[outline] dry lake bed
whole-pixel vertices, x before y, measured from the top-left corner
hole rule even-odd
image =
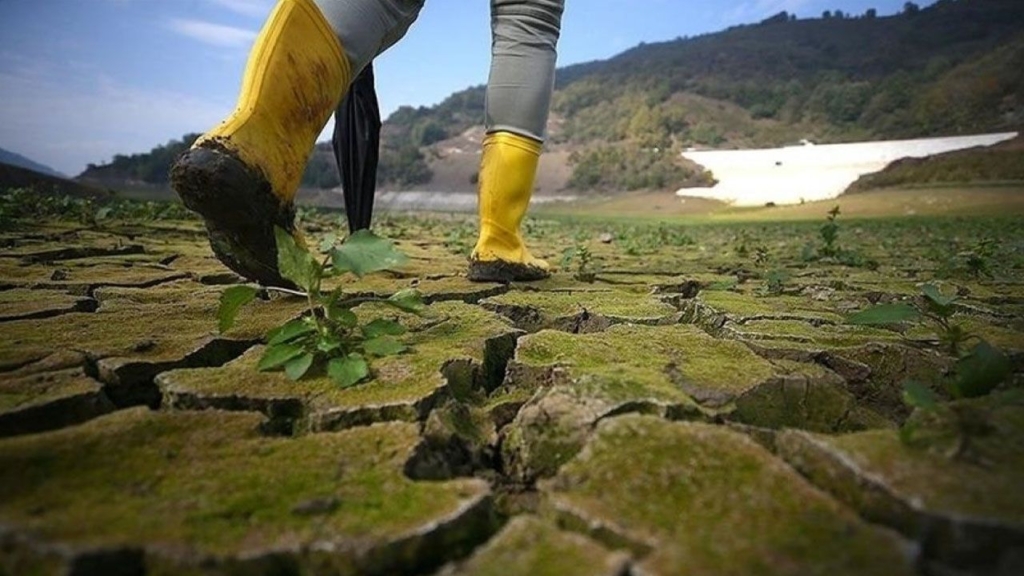
[[[343,390],[323,375],[292,382],[284,373],[256,371],[270,329],[303,313],[305,299],[270,295],[242,309],[235,327],[221,334],[216,315],[222,291],[242,281],[212,257],[199,223],[159,209],[89,213],[22,206],[0,233],[0,574],[506,574],[1020,574],[1024,569],[1024,233],[1017,215],[852,219],[788,222],[677,224],[644,220],[529,220],[524,228],[536,252],[561,267],[550,280],[528,284],[472,284],[464,276],[475,223],[464,216],[386,216],[374,228],[409,254],[410,265],[391,272],[333,280],[350,295],[383,296],[416,287],[428,304],[422,317],[403,317],[405,353],[373,362],[370,380]],[[849,322],[857,313],[880,305],[932,314],[883,325]],[[312,241],[343,227],[336,213],[306,213],[302,228]],[[994,387],[965,391],[957,383],[981,373],[999,375]],[[358,315],[395,314],[366,304]],[[930,403],[906,395],[930,389]]]

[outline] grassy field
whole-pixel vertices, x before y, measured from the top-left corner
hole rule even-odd
[[[706,223],[715,222],[759,222],[813,220],[819,219],[835,205],[841,206],[844,215],[849,218],[873,218],[919,216],[974,216],[1024,214],[1024,184],[1001,185],[956,185],[874,190],[855,194],[843,195],[833,200],[772,207],[735,208],[714,200],[698,198],[680,198],[670,192],[644,192],[583,201],[572,204],[544,206],[535,212],[541,216],[576,216],[589,219],[613,219],[662,220],[668,222]]]

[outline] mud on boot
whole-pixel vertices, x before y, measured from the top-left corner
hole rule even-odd
[[[486,261],[471,258],[467,276],[470,281],[479,282],[487,282],[508,283],[516,281],[536,281],[550,277],[550,272],[544,268],[526,263],[510,262],[500,260]]]
[[[249,167],[227,150],[213,146],[208,142],[182,154],[171,169],[171,184],[186,206],[203,217],[212,249],[217,258],[229,268],[247,279],[266,285],[295,288],[291,282],[280,275],[277,265],[277,252],[274,233],[275,226],[294,233],[295,208],[293,203],[281,201],[273,192],[267,179],[255,169]]]

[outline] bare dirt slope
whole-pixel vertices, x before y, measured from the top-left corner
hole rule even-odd
[[[484,134],[483,126],[476,126],[455,137],[444,140],[427,148],[428,164],[434,176],[429,183],[412,187],[415,190],[468,193],[476,193],[476,179],[479,169],[481,144]],[[565,190],[572,172],[569,162],[570,150],[563,146],[548,144],[541,156],[534,189],[538,195],[563,195],[572,193]]]

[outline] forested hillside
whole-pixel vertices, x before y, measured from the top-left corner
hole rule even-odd
[[[708,178],[680,162],[678,152],[688,147],[758,147],[793,143],[805,138],[820,142],[975,133],[1024,125],[1024,3],[1020,0],[942,0],[924,9],[909,1],[900,14],[882,17],[872,10],[856,15],[831,10],[814,19],[798,19],[784,12],[757,24],[735,27],[718,33],[638,46],[611,59],[560,68],[553,106],[549,149],[566,151],[573,173],[566,184],[580,190],[606,189],[667,188]],[[484,88],[474,87],[454,94],[434,107],[400,108],[385,122],[379,181],[395,189],[431,182],[431,163],[443,156],[440,144],[483,122]],[[148,168],[164,162],[173,147],[170,143],[117,170],[149,182],[165,178],[166,168]],[[338,183],[328,146],[319,145],[306,173],[305,186],[330,187]],[[110,165],[94,168],[100,172],[125,163],[120,156]]]

